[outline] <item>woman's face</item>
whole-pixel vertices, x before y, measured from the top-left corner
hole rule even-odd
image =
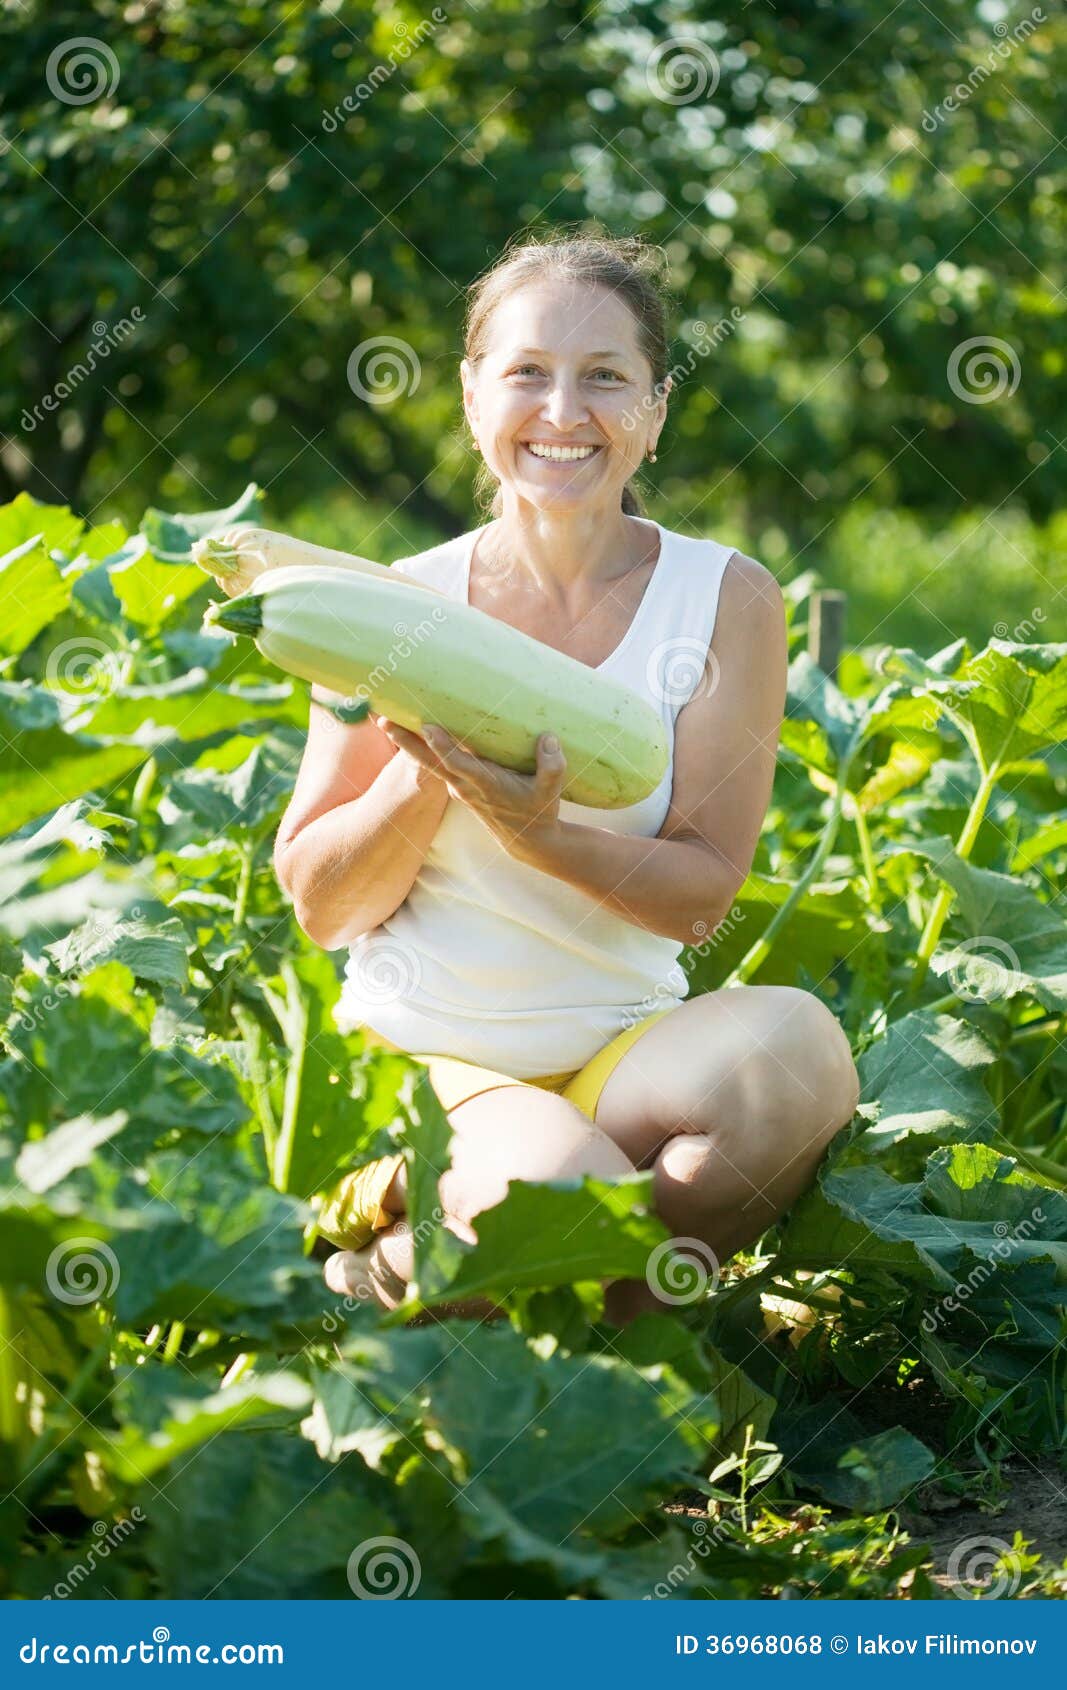
[[[617,510],[624,486],[657,440],[666,412],[666,399],[652,399],[652,369],[638,345],[635,319],[625,303],[606,289],[556,281],[529,284],[504,300],[490,318],[488,348],[475,373],[464,359],[462,369],[466,415],[486,463],[502,485],[530,504],[544,509],[587,504]],[[552,448],[565,448],[562,458],[549,455]]]

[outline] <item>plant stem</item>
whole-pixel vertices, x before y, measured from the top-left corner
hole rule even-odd
[[[745,1430],[745,1438],[740,1466],[740,1486],[739,1509],[743,1534],[747,1534],[749,1529],[747,1507],[748,1469],[750,1449],[753,1438],[753,1425],[747,1424]]]
[[[236,929],[245,921],[252,877],[255,855],[255,845],[245,842],[241,848],[241,861],[234,903],[233,924]]]
[[[1025,1023],[1012,1031],[1011,1042],[1013,1044],[1047,1035],[1051,1036],[1057,1026],[1063,1018],[1062,1012],[1051,1014],[1030,1022]]]
[[[256,852],[255,844],[245,840],[240,845],[240,864],[235,892],[233,916],[233,930],[237,934],[245,922],[251,886]],[[231,1011],[236,975],[236,967],[232,958],[221,985],[220,1000],[223,1017],[228,1016]]]
[[[57,1428],[47,1428],[41,1433],[27,1455],[22,1470],[25,1477],[18,1487],[17,1498],[20,1506],[29,1511],[38,1497],[47,1486],[58,1462],[62,1459],[62,1448],[52,1448],[58,1435],[65,1444],[69,1435],[66,1431],[61,1434]],[[101,1344],[87,1356],[71,1385],[63,1393],[63,1402],[68,1409],[78,1410],[101,1365],[107,1365],[110,1345],[106,1342]]]
[[[1063,1099],[1056,1097],[1032,1118],[1030,1112],[1044,1084],[1048,1067],[1058,1052],[1059,1041],[1048,1044],[1038,1057],[1022,1089],[1022,1094],[1014,1110],[1014,1116],[1028,1136],[1053,1113],[1061,1107]]]
[[[1063,1106],[1063,1098],[1057,1097],[1051,1100],[1030,1119],[1024,1123],[1027,1132],[1032,1132],[1042,1126],[1046,1120],[1058,1113]]]
[[[866,876],[871,906],[880,915],[883,907],[870,833],[864,814],[857,804],[854,819],[861,856]]]
[[[942,885],[934,902],[918,947],[915,988],[921,987],[926,975],[930,961],[935,951],[955,894],[953,887]],[[962,830],[955,846],[957,857],[967,862],[973,847],[996,783],[998,769],[997,765],[984,772]]]
[[[1063,1114],[1045,1148],[1046,1154],[1056,1163],[1067,1162],[1067,1103],[1063,1109]]]
[[[14,1308],[6,1292],[0,1287],[0,1442],[8,1445],[13,1452],[23,1442],[24,1424],[18,1396],[19,1378],[17,1364],[17,1353],[14,1342],[16,1323]]]
[[[179,1353],[185,1333],[185,1327],[184,1322],[174,1320],[171,1325],[169,1334],[163,1352],[163,1360],[168,1363],[174,1360]]]
[[[222,1378],[221,1383],[222,1388],[235,1384],[254,1364],[256,1357],[254,1353],[248,1352],[243,1352],[238,1355]]]
[[[945,1013],[959,1002],[958,997],[956,993],[949,993],[929,1004],[923,1006],[924,1011],[932,1013]]]
[[[1029,1169],[1063,1188],[1067,1188],[1067,1167],[1036,1153],[1025,1147],[1019,1147],[1003,1139],[994,1148],[1016,1159],[1024,1170]]]
[[[776,939],[815,880],[836,839],[841,817],[848,767],[847,761],[840,770],[829,813],[817,846],[805,872],[793,886],[788,896],[761,936],[740,961],[724,982],[723,986],[747,982],[763,963],[770,952]]]
[[[139,825],[143,818],[143,814],[148,796],[154,783],[158,768],[157,760],[154,755],[148,757],[140,771],[131,796],[131,814]]]
[[[283,963],[282,970],[288,997],[285,1031],[289,1055],[281,1123],[272,1164],[272,1184],[277,1191],[287,1193],[295,1141],[307,1040],[308,1012],[299,979],[290,963]]]
[[[263,1053],[264,1031],[258,1020],[244,1004],[238,1002],[233,1005],[233,1017],[244,1039],[249,1061],[249,1075],[260,1123],[268,1165],[273,1166],[278,1131],[270,1091],[270,1073]]]

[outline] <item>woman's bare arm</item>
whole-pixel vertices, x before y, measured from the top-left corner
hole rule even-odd
[[[297,920],[309,939],[327,949],[337,949],[387,919],[408,896],[435,834],[449,797],[445,782],[397,749],[372,719],[351,727],[339,723],[322,703],[337,696],[315,686],[312,691],[308,738],[293,795],[279,828],[273,856],[277,878],[292,899]]]
[[[558,820],[544,830],[530,829],[513,848],[513,855],[575,887],[639,927],[692,944],[723,919],[748,874],[771,793],[785,697],[788,654],[783,596],[773,576],[759,562],[735,553],[726,571],[705,683],[678,715],[675,734],[673,790],[669,810],[658,836],[651,840]]]

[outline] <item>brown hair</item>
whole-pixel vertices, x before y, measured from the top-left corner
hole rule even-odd
[[[463,352],[475,369],[486,353],[490,320],[497,306],[524,285],[555,278],[609,289],[628,305],[636,322],[638,345],[652,368],[654,393],[658,398],[669,367],[666,297],[661,279],[666,273],[666,256],[660,248],[647,245],[640,236],[621,237],[571,234],[559,230],[542,239],[528,240],[503,252],[499,260],[469,288]],[[477,505],[494,517],[502,512],[502,496],[497,479],[481,459],[475,483]],[[631,480],[623,489],[621,505],[625,514],[642,515],[643,507]]]

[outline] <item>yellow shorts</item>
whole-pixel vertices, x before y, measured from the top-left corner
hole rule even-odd
[[[622,1057],[654,1023],[672,1010],[660,1010],[620,1032],[579,1070],[520,1081],[507,1074],[448,1057],[409,1053],[427,1067],[430,1083],[446,1113],[482,1093],[501,1086],[529,1085],[564,1096],[592,1121],[605,1083]],[[366,1245],[377,1231],[389,1226],[397,1217],[383,1206],[383,1200],[404,1157],[400,1153],[381,1158],[346,1175],[325,1197],[317,1217],[318,1233],[343,1248],[358,1249]],[[364,1046],[398,1052],[402,1049],[369,1028],[363,1028]]]

